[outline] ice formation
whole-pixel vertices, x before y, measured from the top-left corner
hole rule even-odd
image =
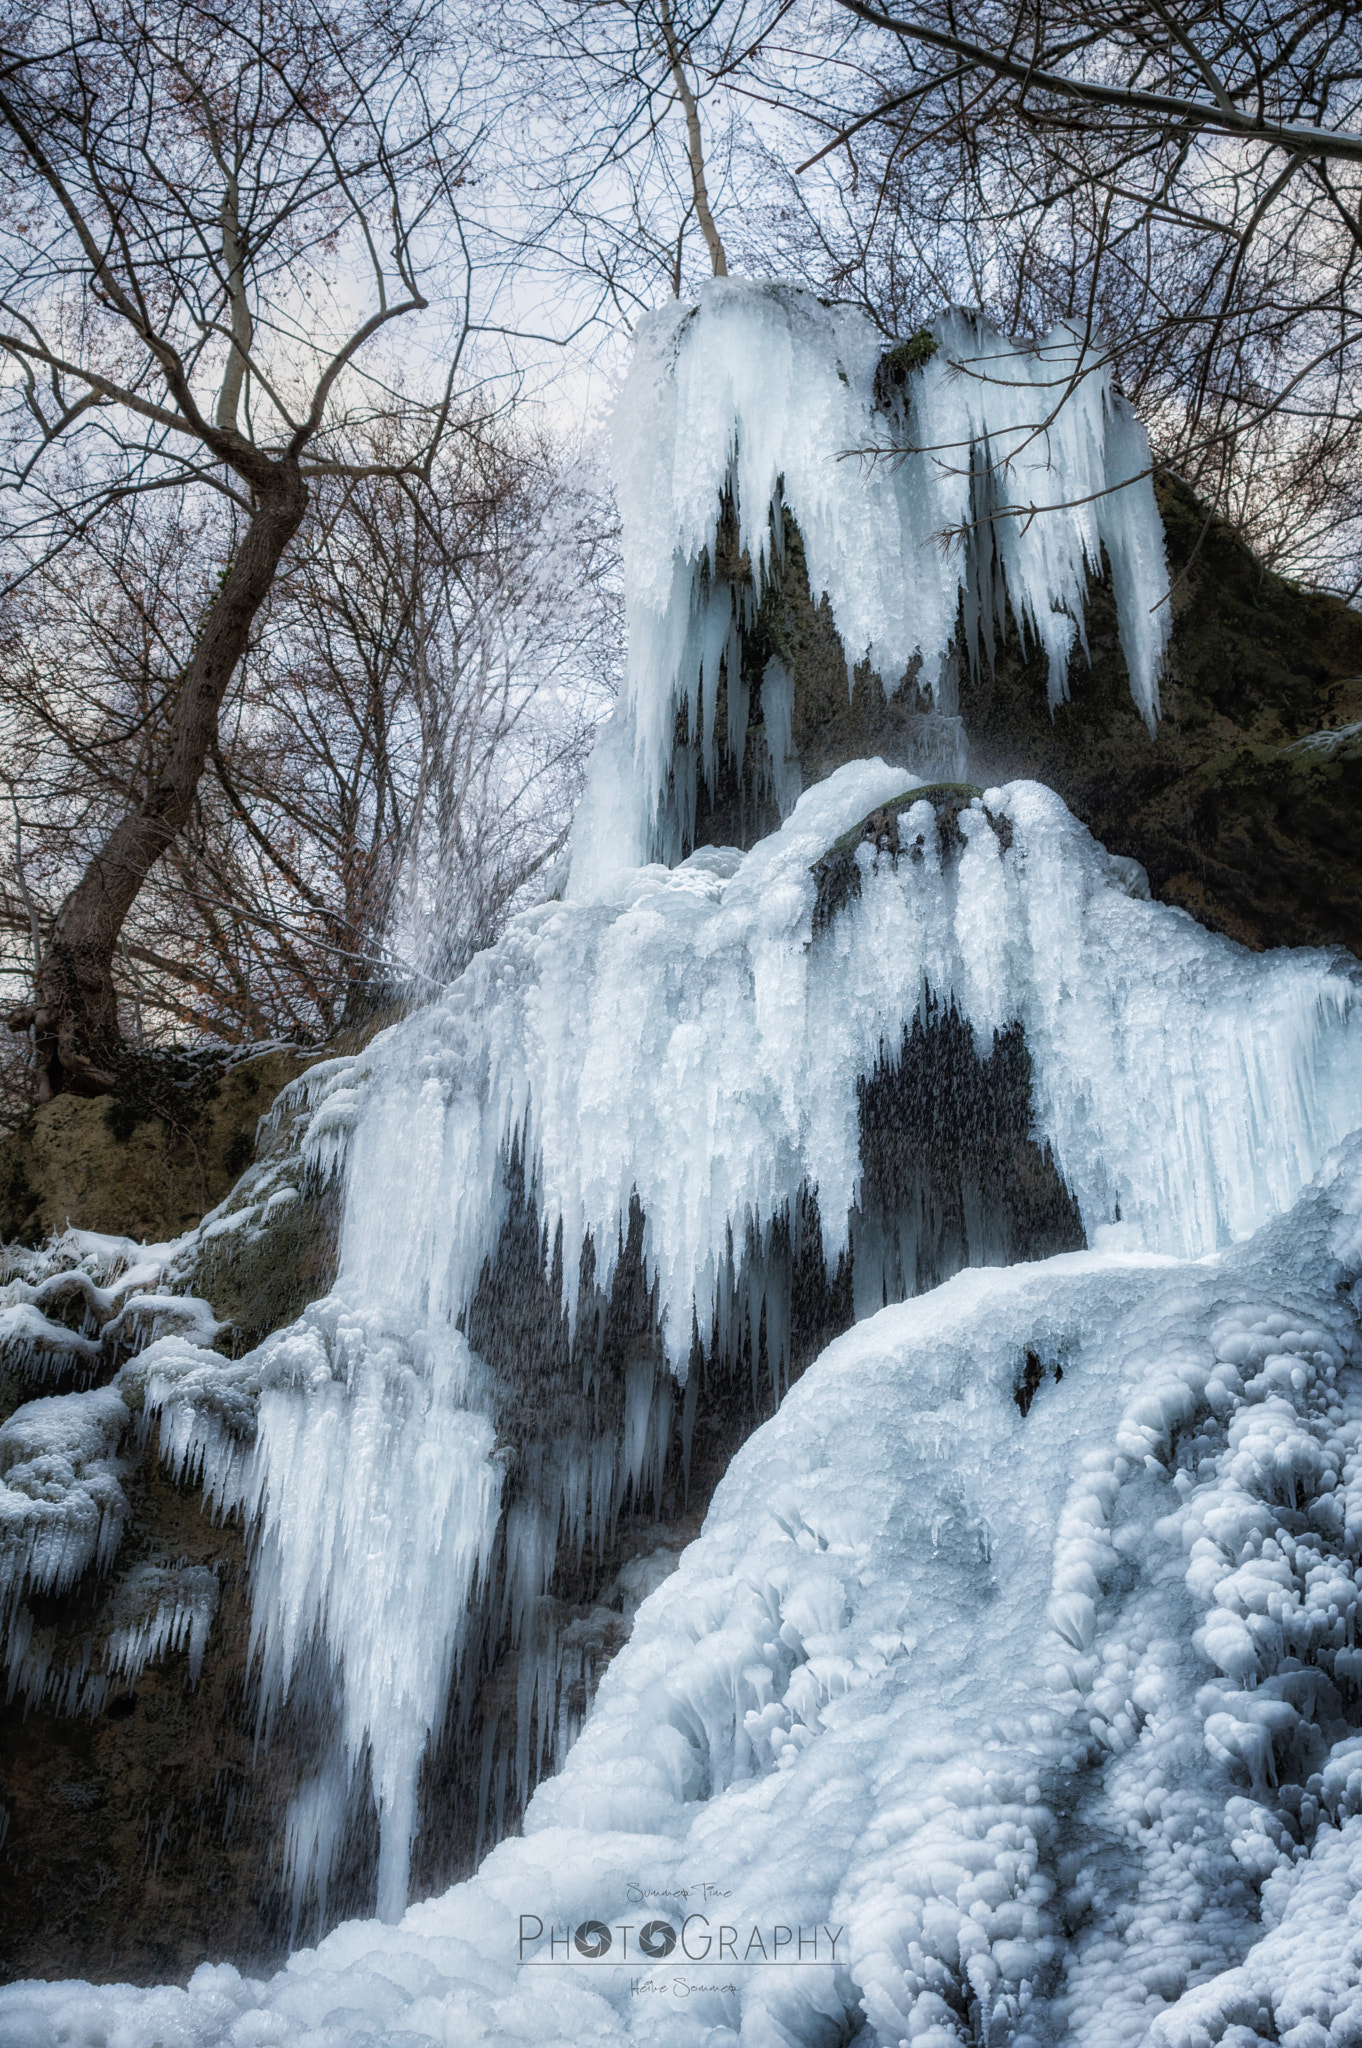
[[[505,1145],[523,1130],[550,1239],[562,1219],[569,1308],[583,1237],[611,1247],[634,1192],[645,1213],[667,1347],[684,1379],[695,1303],[708,1312],[732,1227],[771,1216],[815,1184],[833,1257],[858,1189],[856,1083],[919,1007],[925,987],[956,999],[980,1041],[1020,1020],[1032,1055],[1036,1123],[1076,1196],[1088,1235],[1119,1222],[1129,1245],[1194,1255],[1243,1236],[1289,1202],[1331,1146],[1362,1117],[1360,984],[1350,959],[1303,951],[1254,956],[1139,895],[1052,793],[1024,782],[988,792],[960,815],[961,847],[942,846],[931,803],[907,807],[901,830],[914,844],[898,858],[857,849],[858,893],[819,931],[816,865],[838,838],[904,788],[904,773],[876,762],[849,765],[803,795],[787,824],[745,856],[704,848],[680,867],[637,870],[611,905],[548,904],[521,917],[439,1002],[373,1048],[361,1113],[348,1089],[335,1121],[354,1119],[341,1286],[359,1300],[413,1303],[439,1324],[466,1305],[491,1242]],[[322,1103],[310,1142],[329,1142],[334,1125]]]
[[[106,1568],[117,1548],[128,1506],[121,1487],[118,1452],[131,1418],[120,1391],[112,1386],[32,1401],[19,1408],[0,1429],[0,1621],[7,1623],[13,1608],[27,1591],[46,1593],[65,1591],[93,1561]]]
[[[146,1390],[190,1381],[202,1391],[199,1428],[214,1411],[234,1441],[254,1431],[258,1381],[239,1389],[234,1371],[214,1348],[227,1329],[191,1287],[207,1256],[229,1260],[299,1198],[300,1143],[309,1115],[306,1078],[266,1121],[289,1126],[289,1139],[272,1132],[261,1159],[195,1231],[163,1245],[68,1228],[40,1251],[8,1246],[0,1289],[0,1336],[4,1365],[21,1383],[76,1382],[77,1390],[26,1401],[0,1427],[0,1648],[8,1696],[72,1713],[101,1711],[111,1692],[129,1688],[144,1667],[173,1649],[188,1651],[191,1683],[199,1674],[218,1597],[216,1578],[201,1567],[143,1563],[119,1572],[116,1558],[129,1508],[124,1485],[146,1445],[158,1409]],[[64,1591],[90,1569],[106,1576],[104,1597],[86,1630],[66,1639],[36,1622],[27,1598]],[[174,1472],[182,1459],[172,1409],[159,1430],[159,1451]],[[334,1084],[339,1063],[330,1062],[323,1080]]]
[[[1132,695],[1152,730],[1169,621],[1167,568],[1144,431],[1114,386],[1105,352],[1064,325],[1026,351],[964,312],[947,312],[929,330],[936,349],[908,377],[907,414],[889,422],[874,392],[882,339],[863,315],[789,287],[711,280],[696,305],[670,304],[643,320],[614,423],[614,466],[624,540],[629,639],[627,702],[597,760],[574,840],[573,891],[587,896],[608,887],[611,873],[658,855],[672,860],[687,833],[667,800],[678,711],[684,713],[711,789],[716,745],[741,765],[749,714],[738,649],[783,536],[782,506],[802,534],[814,600],[826,591],[850,669],[866,661],[890,695],[909,672],[936,697],[963,612],[968,650],[977,661],[1009,606],[1024,632],[1047,652],[1051,705],[1066,696],[1069,659],[1082,634],[1088,579],[1109,559]],[[714,730],[721,662],[729,679],[726,732]],[[721,552],[750,571],[720,575]],[[693,815],[695,788],[671,794]],[[733,528],[720,549],[725,507]],[[893,435],[906,452],[886,459]]]
[[[818,863],[874,807],[903,794],[903,772],[876,762],[848,766],[802,796],[784,827],[745,856],[704,850],[678,868],[642,868],[609,904],[555,903],[523,914],[439,1001],[351,1061],[316,1070],[295,1090],[310,1103],[305,1151],[325,1169],[349,1151],[341,1269],[334,1297],[233,1365],[179,1332],[158,1336],[89,1401],[159,1420],[161,1455],[218,1503],[242,1506],[256,1532],[253,1623],[267,1714],[301,1682],[339,1711],[341,1755],[290,1822],[300,1887],[321,1889],[366,1754],[381,1815],[381,1910],[401,1913],[421,1762],[458,1665],[466,1600],[496,1560],[513,1640],[534,1668],[530,1622],[562,1541],[601,1546],[623,1498],[644,1499],[671,1411],[655,1400],[651,1369],[636,1383],[620,1442],[563,1446],[531,1497],[502,1520],[492,1393],[458,1329],[498,1229],[507,1147],[515,1135],[534,1167],[547,1242],[562,1222],[566,1311],[571,1315],[581,1242],[593,1238],[606,1271],[632,1196],[642,1205],[664,1342],[683,1382],[697,1306],[705,1326],[737,1240],[817,1190],[829,1264],[835,1263],[859,1189],[857,1082],[917,1010],[926,988],[955,999],[982,1044],[1019,1021],[1031,1053],[1035,1120],[1076,1200],[1090,1242],[1111,1231],[1127,1247],[1197,1255],[1246,1235],[1287,1204],[1333,1143],[1362,1120],[1362,1014],[1352,967],[1312,952],[1254,956],[1140,895],[1052,794],[1030,783],[988,792],[959,814],[958,843],[945,843],[929,801],[905,805],[897,857],[864,843],[847,855],[858,887],[820,921]],[[108,1445],[39,1510],[64,1536],[69,1571],[116,1535],[116,1471]],[[539,1727],[558,1715],[557,1685],[544,1678]],[[104,1522],[91,1519],[94,1479],[109,1498]]]
[[[951,313],[895,406],[901,462],[853,459],[890,429],[874,397],[879,341],[856,315],[792,291],[719,282],[646,324],[617,425],[632,642],[627,706],[604,735],[575,829],[567,897],[523,912],[439,999],[352,1059],[317,1065],[280,1100],[291,1144],[179,1247],[72,1241],[28,1262],[0,1300],[7,1359],[43,1392],[0,1427],[0,1577],[10,1688],[78,1710],[174,1645],[202,1658],[217,1597],[211,1572],[117,1563],[127,1461],[146,1448],[249,1523],[261,1722],[301,1701],[336,1740],[285,1819],[295,1907],[325,1891],[356,1798],[370,1785],[379,1817],[378,1923],[344,1926],[266,1985],[206,1967],[185,1991],[0,1990],[0,2042],[348,2043],[364,2040],[721,2043],[1053,2041],[1191,2048],[1292,2027],[1291,2048],[1343,2047],[1357,1983],[1341,1902],[1362,1849],[1356,1553],[1362,1534],[1362,1401],[1355,1354],[1362,1154],[1330,1151],[1362,1123],[1362,1010],[1355,962],[1315,952],[1251,955],[1162,904],[1038,784],[941,795],[879,759],[800,790],[791,671],[768,661],[757,688],[778,829],[752,849],[680,852],[691,769],[748,743],[738,646],[790,512],[852,665],[942,688],[958,628],[981,659],[1006,606],[1048,654],[1052,702],[1062,695],[1090,574],[1109,559],[1134,699],[1153,722],[1168,588],[1143,436],[1100,361],[1065,329],[1028,355]],[[1024,1043],[1033,1127],[1094,1249],[1008,1270],[974,1270],[865,1320],[823,1354],[734,1463],[678,1573],[664,1551],[621,1574],[622,1612],[542,1620],[556,1558],[605,1553],[621,1506],[655,1501],[674,1430],[688,1431],[699,1361],[743,1323],[778,1395],[789,1377],[790,1244],[815,1213],[828,1274],[855,1241],[857,1309],[891,1300],[913,1217],[862,1213],[861,1089],[933,1004],[964,1020],[980,1059]],[[542,1398],[470,1344],[468,1320],[520,1174],[581,1408],[600,1392],[582,1322],[634,1233],[662,1352],[625,1361],[616,1426],[544,1425],[521,1470],[500,1432]],[[612,1927],[702,1885],[748,1926],[840,1930],[835,1962],[735,1970],[733,1989],[632,1993],[615,1964],[517,1969],[519,1917]],[[514,1743],[484,1723],[480,1815],[568,1756],[474,1881],[402,1918],[427,1745],[493,1659],[516,1657]],[[332,1296],[237,1361],[188,1276],[296,1203],[304,1173],[345,1175],[340,1274]],[[100,1631],[62,1664],[25,1601],[91,1571],[109,1585]],[[583,1701],[646,1593],[580,1735]],[[953,556],[932,537],[974,524]],[[678,768],[678,721],[699,749]]]
[[[522,1838],[500,1844],[474,1879],[407,1913],[399,1927],[350,1922],[267,1982],[204,1965],[184,1990],[25,1985],[0,1990],[0,2039],[16,2048],[117,2040],[125,2048],[260,2043],[647,2043],[659,2048],[865,2040],[953,2048],[962,2041],[1182,2048],[1281,2040],[1301,2048],[1351,2041],[1362,2006],[1354,1904],[1362,1856],[1362,1645],[1362,1359],[1356,1302],[1362,1263],[1362,1139],[1351,1140],[1294,1206],[1247,1243],[1189,1264],[1150,1253],[1086,1252],[1007,1270],[974,1270],[861,1324],[826,1351],[732,1464],[698,1540],[643,1606],[565,1768],[536,1792]],[[638,1953],[641,1932],[659,1920],[683,1938],[660,1960]],[[824,1939],[819,1961],[794,1960],[795,1930]]]

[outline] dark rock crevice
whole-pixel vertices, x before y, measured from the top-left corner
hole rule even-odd
[[[686,789],[695,788],[694,821],[680,832],[680,853],[704,844],[749,848],[781,823],[780,782],[762,709],[762,686],[769,662],[779,663],[794,682],[788,749],[778,737],[787,789],[786,809],[799,789],[809,787],[848,761],[879,756],[929,778],[957,776],[960,762],[960,729],[953,702],[932,703],[910,675],[888,699],[877,675],[862,663],[850,675],[827,595],[811,593],[803,538],[790,512],[782,509],[780,546],[773,549],[767,581],[758,595],[747,556],[738,554],[731,510],[720,521],[714,575],[737,590],[748,622],[741,636],[741,684],[748,710],[741,768],[726,748],[730,682],[725,668],[718,685],[715,705],[716,769],[711,787],[684,712],[677,721],[672,798],[677,810],[687,807]]]
[[[1131,699],[1109,573],[1092,580],[1086,610],[1087,659],[1077,647],[1070,665],[1068,701],[1049,711],[1045,653],[1026,645],[1008,608],[969,661],[963,624],[936,704],[909,673],[887,699],[880,678],[861,665],[850,676],[826,595],[812,593],[799,528],[786,511],[770,580],[758,603],[746,558],[719,546],[715,572],[748,595],[749,624],[741,639],[741,674],[750,714],[742,771],[720,750],[712,789],[683,716],[678,722],[676,798],[695,788],[694,827],[681,835],[680,852],[705,843],[749,847],[780,823],[759,700],[767,661],[779,660],[794,680],[786,770],[791,786],[808,787],[847,762],[876,755],[930,779],[992,786],[1023,777],[1052,787],[1109,852],[1141,862],[1156,896],[1250,947],[1341,944],[1362,955],[1362,613],[1327,593],[1303,590],[1263,567],[1225,523],[1210,519],[1186,485],[1163,473],[1155,478],[1172,582],[1172,640],[1159,724],[1152,739]],[[727,677],[719,683],[715,733],[727,731]]]

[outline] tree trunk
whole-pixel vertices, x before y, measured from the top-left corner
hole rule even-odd
[[[166,751],[155,780],[139,805],[118,822],[64,902],[35,978],[35,1002],[9,1016],[12,1031],[34,1030],[40,1102],[60,1092],[102,1093],[114,1085],[112,1062],[121,1043],[112,968],[121,928],[149,871],[188,820],[204,765],[216,738],[219,709],[258,612],[269,593],[281,558],[302,521],[309,497],[306,485],[295,463],[276,465],[270,485],[256,489],[256,507],[243,541],[209,609],[179,689]]]
[[[687,129],[688,155],[696,214],[711,258],[714,276],[727,276],[726,253],[711,211],[704,170],[702,136],[696,99],[686,74],[683,54],[675,33],[670,0],[662,0],[660,17],[670,70],[683,110]],[[679,242],[676,296],[679,296]]]

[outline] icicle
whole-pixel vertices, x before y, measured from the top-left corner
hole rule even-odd
[[[720,618],[744,624],[783,545],[783,508],[800,526],[814,599],[827,592],[849,667],[867,660],[891,695],[916,661],[919,684],[937,698],[963,599],[970,660],[990,659],[1006,606],[1047,655],[1051,706],[1066,696],[1069,656],[1082,635],[1088,581],[1108,553],[1132,695],[1152,730],[1169,624],[1167,569],[1145,434],[1113,383],[1102,345],[1063,324],[1033,349],[1008,344],[980,319],[952,310],[932,326],[937,348],[916,374],[895,428],[908,447],[901,459],[853,460],[856,450],[884,449],[892,429],[873,396],[882,338],[861,315],[794,288],[717,279],[704,285],[697,306],[669,305],[643,320],[614,423],[614,467],[623,523],[629,636],[628,688],[620,725],[635,762],[633,778],[621,777],[619,749],[607,749],[591,776],[605,781],[575,827],[571,891],[590,898],[639,857],[678,857],[666,799],[677,712],[696,704],[702,670],[708,706]],[[729,655],[729,753],[741,765],[747,710],[738,660]],[[729,561],[747,558],[748,581],[725,583],[717,575],[721,524]],[[967,536],[943,555],[942,536]]]
[[[146,1563],[132,1568],[123,1576],[109,1610],[111,1631],[105,1655],[109,1675],[125,1689],[130,1688],[148,1664],[159,1661],[167,1652],[187,1651],[191,1685],[199,1681],[210,1628],[219,1606],[219,1586],[215,1572],[205,1567],[167,1568]]]
[[[773,656],[764,669],[760,697],[762,716],[768,752],[771,789],[782,822],[790,814],[801,792],[801,771],[792,744],[794,681],[792,671]]]
[[[242,1487],[245,1509],[257,1528],[251,1647],[261,1662],[265,1714],[290,1694],[313,1647],[324,1645],[337,1672],[343,1747],[351,1776],[367,1754],[380,1823],[379,1913],[393,1920],[405,1909],[419,1770],[431,1730],[444,1710],[470,1595],[489,1553],[500,1505],[500,1471],[492,1461],[493,1431],[487,1416],[466,1405],[476,1364],[454,1333],[413,1346],[392,1323],[371,1315],[313,1324],[313,1368],[302,1384],[276,1386],[260,1397],[258,1442]],[[299,1812],[292,1853],[297,1872],[330,1841],[327,1824]]]

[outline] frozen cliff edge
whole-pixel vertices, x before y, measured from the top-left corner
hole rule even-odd
[[[621,877],[608,902],[553,902],[521,915],[437,1002],[378,1043],[352,1121],[340,1291],[356,1302],[420,1307],[432,1322],[462,1313],[493,1241],[507,1147],[521,1133],[550,1241],[562,1221],[566,1307],[575,1307],[578,1249],[589,1234],[607,1262],[634,1193],[643,1208],[669,1359],[684,1379],[695,1303],[705,1318],[733,1235],[816,1186],[830,1261],[842,1245],[860,1177],[856,1086],[883,1050],[892,1058],[928,987],[941,1004],[953,999],[984,1049],[998,1030],[1019,1021],[1031,1056],[1036,1127],[1076,1199],[1086,1236],[1119,1221],[1129,1246],[1194,1256],[1248,1234],[1292,1201],[1332,1146],[1362,1121],[1362,974],[1348,956],[1300,950],[1255,955],[1131,889],[1129,864],[1112,860],[1050,790],[1025,782],[963,798],[956,828],[945,834],[930,801],[902,805],[896,855],[862,842],[848,853],[853,883],[832,912],[820,904],[816,866],[876,809],[913,794],[917,778],[877,760],[847,764],[803,795],[785,824],[748,853],[703,847],[675,870],[652,864]]]
[[[883,1311],[831,1345],[737,1457],[680,1569],[643,1606],[567,1765],[531,1802],[524,1838],[502,1843],[476,1877],[390,1926],[350,1922],[266,1983],[205,1965],[185,1990],[23,1984],[0,1990],[0,2042],[18,2048],[117,2040],[121,2047],[402,2042],[744,2044],[867,2042],[1149,2043],[1168,2048],[1271,2039],[1306,2048],[1350,2040],[1362,2013],[1362,1972],[1347,1911],[1362,1853],[1362,1376],[1357,1301],[1362,1258],[1362,1135],[1339,1149],[1289,1213],[1235,1248],[1188,1264],[1150,1254],[1078,1253],[1022,1268],[965,1272],[930,1295]],[[769,1954],[777,1930],[840,1930],[835,1963],[760,1963],[753,1928]],[[548,1935],[594,1922],[611,1935],[604,1957],[542,1967]],[[663,1961],[636,1956],[641,1923],[693,1915]],[[698,1952],[724,1927],[737,1930],[720,1968]]]
[[[914,363],[891,393],[877,383],[884,338],[860,312],[790,286],[715,278],[692,304],[670,303],[643,318],[612,426],[614,474],[624,537],[629,657],[624,705],[600,743],[573,834],[572,893],[597,896],[616,872],[655,857],[674,862],[693,825],[695,764],[712,791],[717,749],[741,768],[758,685],[742,676],[741,645],[784,544],[785,511],[802,534],[813,603],[826,594],[849,671],[866,662],[890,697],[911,677],[939,708],[955,653],[988,659],[1009,609],[1025,640],[1046,651],[1050,705],[1067,697],[1070,657],[1084,641],[1088,582],[1109,562],[1132,698],[1152,732],[1170,623],[1166,558],[1147,435],[1115,383],[1102,343],[1063,323],[1031,347],[1008,341],[977,316],[953,308],[920,335]],[[679,715],[698,748],[688,788],[668,789]],[[758,691],[769,729],[781,678],[768,672]],[[726,679],[727,720],[716,727],[721,665]],[[771,772],[781,778],[784,748],[775,747]]]

